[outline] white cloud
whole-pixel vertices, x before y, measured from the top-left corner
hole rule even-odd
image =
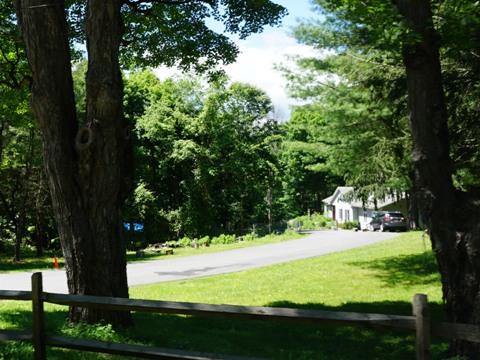
[[[294,65],[286,60],[286,55],[318,56],[319,52],[310,47],[296,43],[295,39],[287,35],[288,28],[296,25],[298,19],[307,19],[315,16],[311,0],[277,0],[274,2],[286,7],[290,14],[283,19],[283,28],[271,28],[267,27],[263,33],[252,35],[245,40],[239,40],[234,36],[230,37],[239,45],[240,53],[236,62],[226,67],[226,71],[233,81],[239,81],[252,84],[266,91],[277,110],[277,114],[281,115],[280,120],[287,120],[291,114],[289,106],[298,102],[289,98],[286,92],[286,82],[281,73],[274,69],[275,64],[280,64],[289,67]],[[160,68],[155,71],[159,77],[163,79],[178,73],[175,69]]]
[[[260,88],[267,92],[271,99],[276,110],[276,114],[281,121],[288,120],[290,113],[290,105],[299,103],[288,97],[286,90],[286,82],[280,71],[275,70],[275,65],[281,65],[289,67],[294,65],[287,59],[287,55],[313,56],[316,52],[313,48],[303,45],[297,43],[294,38],[290,37],[281,30],[276,30],[253,36],[245,40],[237,42],[240,52],[236,62],[225,67],[226,72],[232,80],[251,84]],[[160,67],[154,72],[162,79],[168,78],[180,72],[175,68]]]
[[[296,43],[295,39],[280,31],[271,31],[264,34],[256,35],[244,41],[238,42],[240,53],[235,63],[224,68],[233,81],[239,81],[251,84],[265,90],[272,100],[278,114],[282,115],[281,120],[287,120],[289,116],[290,112],[289,106],[296,103],[294,100],[289,98],[286,91],[286,82],[281,73],[275,69],[275,65],[294,66],[286,58],[287,55],[292,55],[311,56],[315,54],[313,48]]]

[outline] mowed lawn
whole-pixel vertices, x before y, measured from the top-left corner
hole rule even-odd
[[[425,293],[432,302],[441,302],[441,290],[438,275],[431,250],[430,240],[426,238],[427,260],[425,256],[421,232],[410,232],[400,235],[394,239],[370,246],[324,256],[219,276],[133,287],[130,292],[132,298],[155,299],[223,304],[266,306],[279,303],[306,304],[313,304],[331,307],[337,307],[355,303],[398,302],[411,302],[414,293]],[[356,233],[352,231],[344,231],[345,236],[355,237]],[[425,267],[425,260],[429,261]]]
[[[258,306],[268,306],[405,315],[412,315],[412,302],[414,294],[422,293],[427,295],[431,304],[432,317],[443,320],[442,298],[440,280],[428,238],[422,238],[422,232],[409,232],[391,240],[365,247],[319,257],[219,276],[133,287],[130,293],[132,298]],[[249,323],[227,320],[222,321],[199,318],[187,318],[183,329],[177,333],[174,328],[165,331],[169,346],[179,345],[179,338],[196,349],[237,354],[247,356],[256,356],[274,359],[411,359],[415,357],[413,333],[398,331],[366,330],[350,328],[303,326],[279,323],[271,324],[253,320]],[[435,343],[434,351],[440,359],[446,347],[446,343]],[[356,236],[354,231],[345,231],[345,236]],[[182,336],[182,331],[193,335],[186,338]]]
[[[441,286],[428,237],[423,241],[421,232],[409,232],[387,241],[361,248],[314,258],[224,275],[143,286],[131,287],[130,298],[259,306],[289,307],[311,309],[406,315],[411,315],[411,303],[415,292],[428,295],[433,319],[443,320]],[[48,329],[66,336],[79,336],[171,348],[272,359],[415,359],[414,338],[413,333],[406,331],[391,331],[259,321],[244,321],[228,319],[170,315],[134,314],[136,327],[127,331],[116,331],[107,326],[72,326],[65,323],[66,314],[65,309],[58,306],[47,305]],[[24,303],[2,301],[0,305],[0,328],[16,328],[28,327],[29,308]],[[82,353],[49,348],[49,359],[94,359],[117,358],[104,355]],[[443,359],[447,343],[440,339],[434,339],[433,352],[436,359]],[[0,352],[0,359],[8,351],[17,352],[19,359],[23,354],[12,343],[3,343]],[[354,231],[345,231],[345,236],[356,236]]]

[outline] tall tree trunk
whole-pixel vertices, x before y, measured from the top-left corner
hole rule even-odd
[[[417,198],[416,196],[412,196],[412,191],[408,191],[406,195],[407,204],[408,218],[408,229],[411,229],[416,230],[421,228]]]
[[[2,161],[3,157],[4,137],[3,133],[6,126],[8,126],[6,122],[7,121],[2,120],[1,122],[0,120],[0,162]]]
[[[45,215],[42,211],[42,207],[43,179],[42,172],[38,177],[37,188],[35,192],[35,238],[36,256],[39,257],[43,256],[44,252],[44,248],[46,244],[45,227],[44,223]]]
[[[24,194],[22,188],[21,199],[19,205],[18,211],[18,215],[15,222],[15,238],[14,253],[13,262],[21,262],[21,257],[20,253],[21,251],[21,242],[22,242],[25,230],[25,218],[26,214]]]
[[[21,169],[19,175],[19,199],[17,207],[18,212],[15,223],[16,224],[15,229],[14,261],[18,262],[21,260],[20,257],[21,243],[25,233],[27,206],[27,199],[29,195],[29,184],[34,154],[34,147],[35,133],[34,129],[30,129],[28,145],[28,152],[25,157],[25,171],[23,174]]]
[[[82,126],[78,126],[76,115],[68,38],[68,29],[64,0],[52,0],[47,3],[31,0],[14,0],[19,25],[33,77],[31,108],[41,128],[44,158],[55,215],[65,262],[69,292],[75,294],[122,297],[128,297],[125,250],[121,209],[125,199],[131,178],[128,165],[131,160],[130,133],[123,116],[122,99],[123,88],[118,60],[118,51],[123,31],[120,13],[121,2],[116,0],[91,0],[87,2],[86,32],[89,67],[87,78],[87,117]],[[92,322],[104,320],[115,325],[131,325],[130,313],[111,312],[88,308],[70,308],[70,320]]]
[[[448,316],[450,322],[480,324],[480,224],[479,220],[480,212],[478,195],[471,193],[461,193],[455,190],[452,183],[447,120],[447,111],[443,88],[439,52],[440,38],[436,33],[433,25],[431,8],[428,0],[398,0],[395,5],[419,38],[406,39],[403,50],[403,56],[407,74],[409,118],[413,141],[414,182],[419,200],[419,204],[425,215],[430,233],[434,252],[440,269],[444,296]],[[457,340],[452,347],[455,354],[477,359],[480,357],[480,344]]]

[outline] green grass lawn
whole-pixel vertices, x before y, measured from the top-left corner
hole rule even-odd
[[[428,294],[432,318],[443,321],[441,288],[438,272],[428,243],[425,255],[421,232],[409,232],[390,240],[366,247],[328,255],[231,274],[134,287],[130,289],[130,298],[261,306],[274,306],[326,310],[407,315],[411,315],[411,303],[415,293]],[[64,323],[67,315],[65,308],[46,304],[48,330],[68,336],[84,336],[123,342],[132,342],[155,346],[274,359],[356,359],[413,359],[415,355],[413,333],[401,331],[372,330],[343,327],[303,325],[257,321],[243,321],[219,318],[168,315],[134,314],[136,327],[127,331],[115,331],[108,326],[74,326]],[[0,301],[0,328],[30,328],[30,309],[28,303]],[[31,359],[29,343],[5,343],[0,345],[0,358]],[[107,359],[113,357],[52,349],[48,349],[48,359]],[[447,343],[434,339],[434,359],[442,359]],[[355,232],[345,231],[345,236],[355,236]]]
[[[218,276],[132,287],[130,293],[132,298],[166,300],[265,306],[281,303],[308,304],[320,304],[336,307],[358,302],[362,303],[383,302],[387,299],[391,302],[402,301],[410,302],[415,293],[426,293],[430,300],[436,302],[441,300],[438,273],[433,271],[435,267],[432,252],[428,251],[429,268],[425,270],[423,247],[421,233],[410,232],[392,240],[361,248],[329,255],[235,273]],[[355,232],[345,231],[345,236],[355,236]]]

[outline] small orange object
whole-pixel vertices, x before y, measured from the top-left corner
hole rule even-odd
[[[54,268],[57,269],[59,268],[59,264],[57,259],[55,255],[54,256]]]

